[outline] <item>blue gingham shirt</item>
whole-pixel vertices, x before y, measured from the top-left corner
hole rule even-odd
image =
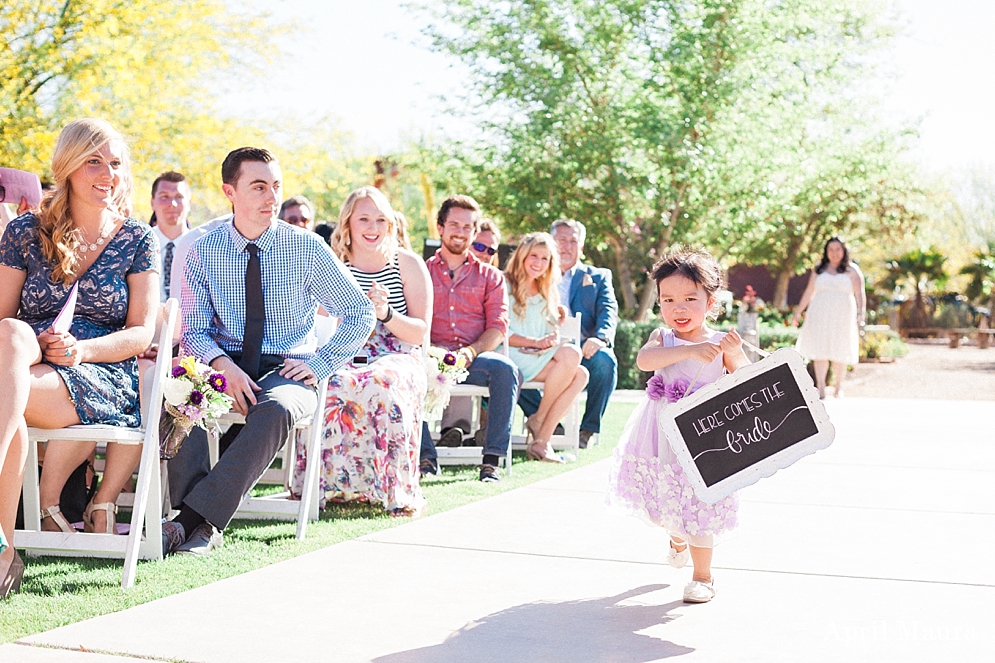
[[[262,352],[305,361],[320,380],[330,375],[354,357],[370,335],[376,320],[373,306],[349,272],[318,235],[275,221],[254,243],[259,247],[264,303],[266,315]],[[181,302],[185,325],[182,341],[185,350],[206,363],[223,354],[241,353],[246,317],[245,294],[245,273],[249,257],[245,248],[250,242],[237,231],[233,223],[221,225],[197,240],[186,256],[184,271],[189,290],[183,289]],[[314,323],[318,303],[341,322],[327,344],[318,349]]]

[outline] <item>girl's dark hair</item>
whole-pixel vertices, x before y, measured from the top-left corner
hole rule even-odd
[[[721,268],[717,261],[708,253],[704,250],[682,245],[675,245],[652,267],[651,276],[656,283],[658,291],[661,281],[675,274],[681,275],[702,287],[709,296],[713,295],[724,286]]]
[[[838,273],[843,273],[848,269],[850,258],[849,250],[842,238],[835,236],[826,241],[822,258],[815,270],[815,274],[821,274],[830,263],[828,256],[828,247],[831,242],[838,242],[843,248],[843,258],[838,269]]]

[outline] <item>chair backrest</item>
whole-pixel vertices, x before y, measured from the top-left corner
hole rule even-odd
[[[581,345],[581,313],[577,312],[574,316],[566,317],[560,328],[560,335],[562,339],[570,341],[579,346]]]
[[[172,366],[172,346],[173,332],[177,322],[178,314],[178,301],[174,298],[170,298],[165,305],[165,314],[158,336],[159,350],[153,371],[146,371],[142,402],[142,428],[158,427],[162,404],[165,380]]]
[[[327,344],[337,328],[338,324],[338,319],[327,315],[316,314],[315,319],[315,331],[317,338],[317,345],[319,348]]]

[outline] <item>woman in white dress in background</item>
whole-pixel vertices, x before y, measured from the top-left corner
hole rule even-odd
[[[814,269],[802,298],[791,319],[792,326],[796,326],[803,312],[808,309],[796,346],[799,353],[813,361],[820,398],[825,398],[828,367],[832,362],[836,397],[842,396],[842,384],[849,364],[857,364],[859,357],[859,328],[864,323],[866,308],[863,276],[858,267],[850,262],[849,252],[843,240],[836,236],[827,241],[820,264]]]

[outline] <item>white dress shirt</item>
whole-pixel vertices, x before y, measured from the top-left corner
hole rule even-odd
[[[158,226],[152,227],[152,231],[158,239],[160,251],[159,261],[160,283],[160,301],[164,302],[171,296],[179,300],[179,289],[173,288],[172,284],[177,282],[172,279],[172,274],[175,270],[177,265],[177,251],[176,246],[177,242],[189,232],[189,228],[184,224],[181,234],[175,239],[170,239],[163,234]],[[168,250],[171,246],[173,257],[170,277],[168,280],[165,270],[165,262]],[[170,291],[167,291],[167,279],[169,282]]]

